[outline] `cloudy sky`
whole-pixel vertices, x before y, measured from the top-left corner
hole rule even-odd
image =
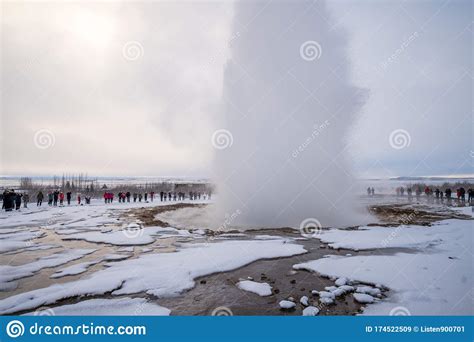
[[[60,174],[64,172],[86,172],[97,175],[208,176],[214,150],[211,140],[220,111],[224,68],[233,39],[238,39],[238,32],[232,32],[233,3],[229,2],[81,2],[16,2],[2,2],[1,35],[1,174]],[[367,98],[353,127],[348,148],[357,171],[362,177],[408,175],[431,175],[471,173],[473,144],[472,91],[472,1],[441,1],[335,1],[328,4],[332,14],[331,26],[347,33],[347,51],[354,84],[367,90]]]

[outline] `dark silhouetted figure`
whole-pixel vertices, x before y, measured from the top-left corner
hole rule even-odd
[[[42,204],[42,203],[44,196],[42,192],[43,191],[39,191],[36,197],[37,201],[37,206],[41,206]]]

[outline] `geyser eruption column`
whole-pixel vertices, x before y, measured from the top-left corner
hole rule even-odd
[[[297,227],[317,220],[323,225],[343,225],[354,221],[352,205],[353,180],[346,158],[347,143],[346,136],[360,104],[361,92],[349,82],[345,35],[334,28],[325,3],[309,1],[282,2],[276,1],[270,3],[257,1],[236,3],[230,52],[231,57],[225,68],[222,110],[219,114],[219,133],[214,136],[216,149],[215,170],[218,187],[218,220],[228,226],[280,227],[285,226]],[[230,142],[223,145],[222,140]]]

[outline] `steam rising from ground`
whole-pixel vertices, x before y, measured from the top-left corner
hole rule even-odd
[[[218,220],[228,226],[279,227],[286,226],[299,227],[306,219],[315,219],[323,225],[341,225],[354,223],[353,195],[355,182],[346,159],[347,141],[346,136],[361,104],[364,92],[352,85],[349,80],[349,66],[346,55],[346,34],[333,27],[333,21],[324,3],[309,1],[291,2],[241,2],[236,4],[230,51],[232,55],[225,68],[223,98],[223,106],[220,114],[219,141],[215,143],[216,150],[215,169],[218,185]]]

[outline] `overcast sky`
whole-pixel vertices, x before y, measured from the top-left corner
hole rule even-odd
[[[224,65],[229,57],[229,46],[239,33],[231,31],[233,7],[231,2],[134,2],[120,3],[2,2],[1,75],[1,173],[5,175],[18,174],[60,174],[64,172],[86,172],[97,175],[208,176],[214,149],[211,142],[220,108]],[[471,173],[473,160],[472,73],[472,1],[345,1],[329,2],[336,30],[345,30],[348,35],[348,48],[354,85],[367,89],[367,98],[353,129],[349,146],[356,169],[361,176],[429,175]]]

